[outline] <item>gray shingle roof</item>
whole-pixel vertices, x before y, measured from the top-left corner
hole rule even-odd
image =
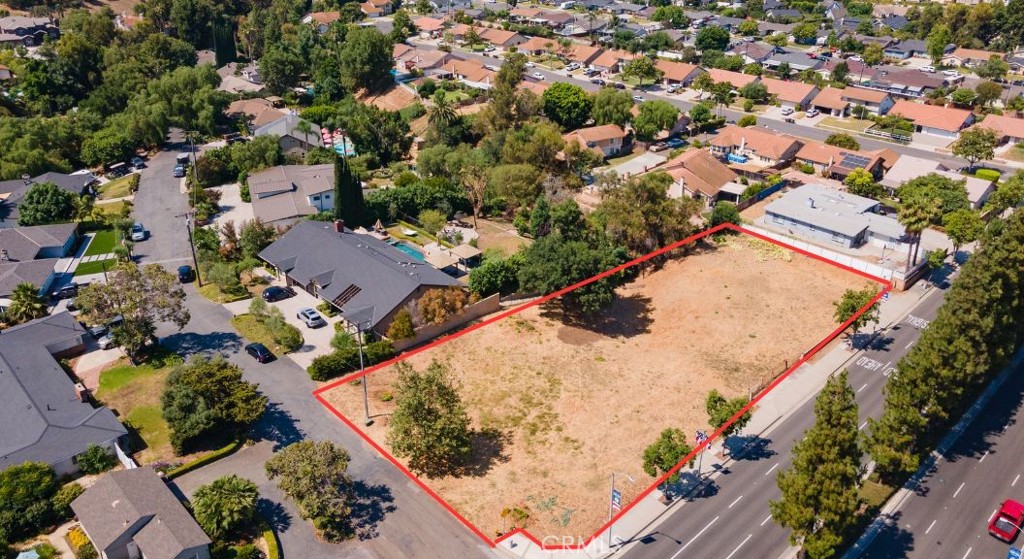
[[[35,259],[39,252],[44,248],[61,247],[78,227],[75,223],[68,223],[4,229],[0,229],[0,250],[5,250],[10,261],[26,261]]]
[[[261,252],[259,257],[286,273],[289,277],[303,285],[307,285],[315,279],[319,287],[317,292],[326,300],[334,300],[344,293],[357,292],[341,305],[342,314],[350,318],[356,313],[366,313],[370,327],[375,326],[421,286],[460,286],[455,279],[434,268],[371,236],[350,232],[336,233],[332,223],[304,221],[297,224],[280,238]]]
[[[18,214],[17,207],[32,185],[50,182],[62,189],[76,195],[84,194],[89,186],[96,178],[90,173],[74,175],[53,172],[49,172],[30,179],[28,183],[20,179],[0,181],[0,227],[12,227],[17,225]]]
[[[41,289],[49,286],[45,285],[59,259],[49,258],[50,259],[30,260],[15,262],[0,262],[0,298],[8,298],[19,283],[29,283]]]
[[[257,128],[253,132],[254,136],[273,135],[282,137],[289,136],[317,147],[324,147],[319,125],[311,122],[311,130],[307,136],[295,128],[304,120],[295,115],[290,114],[284,117]]]
[[[252,197],[252,205],[255,217],[269,223],[270,222],[316,214],[320,209],[310,205],[307,196],[332,192],[334,180],[333,163],[320,165],[288,165],[273,167],[252,175],[247,179]]]
[[[894,218],[873,213],[874,208],[879,207],[877,201],[812,183],[790,191],[766,206],[766,214],[782,216],[795,221],[808,224],[823,230],[836,232],[853,238],[865,229],[893,238],[901,238],[905,232],[903,226]]]
[[[134,469],[111,472],[102,477],[70,505],[81,522],[87,534],[99,551],[107,550],[128,530],[139,530],[131,536],[147,559],[173,559],[184,550],[210,544],[209,538],[157,474],[147,466]]]
[[[0,335],[0,425],[5,426],[0,432],[0,470],[27,461],[38,461],[54,464],[62,462],[86,450],[89,444],[104,444],[128,432],[110,410],[104,407],[96,408],[77,399],[73,383],[50,353],[81,343],[84,330],[70,313],[60,313],[5,330]]]

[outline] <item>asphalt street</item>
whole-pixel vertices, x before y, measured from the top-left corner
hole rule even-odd
[[[275,449],[302,439],[330,440],[345,447],[351,455],[350,473],[359,483],[359,505],[356,516],[359,538],[342,544],[332,545],[317,541],[309,524],[289,502],[272,502],[271,507],[283,513],[276,517],[284,553],[287,557],[316,559],[353,558],[363,559],[420,558],[495,558],[494,553],[451,515],[326,410],[311,394],[316,387],[304,370],[285,357],[262,365],[240,351],[245,343],[230,324],[231,312],[197,294],[191,284],[186,287],[191,322],[179,333],[172,325],[161,325],[157,333],[164,345],[184,356],[220,353],[244,369],[245,378],[260,385],[260,389],[270,400],[269,411],[257,429],[257,436],[272,442]],[[142,264],[157,262],[171,268],[191,260],[182,215],[187,209],[187,203],[172,172],[176,150],[170,147],[154,157],[143,174],[135,205],[136,219],[143,222],[151,232],[150,240],[138,244],[137,254]],[[274,494],[263,494],[266,499],[274,500]]]
[[[1024,377],[1018,369],[961,435],[956,444],[938,460],[910,497],[895,514],[895,521],[882,530],[861,556],[869,559],[908,558],[1005,558],[1011,546],[989,535],[987,531],[988,522],[1002,502],[1009,497],[1024,502],[1024,467],[1020,458],[1024,455],[1024,428],[1018,421],[1024,399]],[[1024,542],[1019,536],[1013,546],[1020,548]]]
[[[623,554],[624,559],[735,559],[749,557],[774,559],[788,550],[788,531],[780,527],[771,519],[768,502],[780,498],[775,476],[778,470],[788,467],[793,446],[814,423],[814,401],[812,397],[762,438],[750,437],[746,449],[699,493],[658,525],[653,532],[636,536],[640,543]],[[935,315],[943,300],[945,290],[934,287],[900,323],[879,333],[867,348],[857,353],[848,364],[850,386],[856,391],[862,429],[869,417],[877,417],[881,412],[883,400],[882,388],[900,358],[907,353]]]

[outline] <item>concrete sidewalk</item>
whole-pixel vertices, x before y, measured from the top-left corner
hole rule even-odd
[[[724,441],[730,453],[742,453],[744,441],[765,437],[795,409],[818,393],[831,375],[847,366],[859,353],[842,340],[831,344],[809,362],[803,364],[756,403],[750,421],[743,430]],[[612,546],[608,545],[608,530],[604,531],[583,550],[545,550],[523,535],[517,534],[500,543],[496,548],[506,556],[528,559],[592,559],[610,556],[630,548],[639,541],[639,537],[656,529],[660,522],[686,504],[687,499],[677,496],[669,506],[661,502],[662,492],[657,489],[638,502],[612,526]],[[721,470],[729,465],[731,457],[723,454],[723,441],[714,438],[702,454],[700,477],[696,468],[681,470],[681,482],[673,493],[686,496],[704,480],[717,478]],[[887,328],[901,321],[930,290],[922,287],[927,283],[919,282],[913,289],[904,292],[891,294],[888,299],[881,302],[879,324],[861,333],[870,333]],[[552,539],[543,543],[552,546],[564,543]]]

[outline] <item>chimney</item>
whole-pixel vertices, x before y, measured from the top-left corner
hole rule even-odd
[[[343,233],[344,231],[344,226],[345,226],[344,222],[345,221],[340,219],[333,222],[334,226],[334,231],[338,233]]]

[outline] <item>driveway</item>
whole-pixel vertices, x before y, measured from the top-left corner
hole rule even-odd
[[[221,198],[219,203],[222,211],[214,217],[214,221],[218,228],[224,223],[231,220],[235,225],[236,229],[240,228],[243,223],[254,219],[253,209],[251,203],[244,202],[240,196],[240,183],[233,183],[210,189],[211,190],[218,190],[221,194]]]

